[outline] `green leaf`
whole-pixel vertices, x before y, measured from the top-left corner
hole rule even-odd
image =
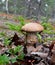
[[[10,58],[11,62],[14,63],[16,62],[16,57],[12,58]]]
[[[18,56],[18,59],[23,60],[25,55],[23,52]]]
[[[4,54],[2,57],[0,54],[0,65],[4,65],[8,63],[9,63],[9,58]]]
[[[5,46],[9,45],[9,44],[11,40],[7,40],[9,39],[7,38],[4,39],[4,44]]]
[[[15,49],[14,47],[14,53],[20,52],[22,48],[23,47],[18,45]]]
[[[37,33],[38,40],[41,44],[42,41],[42,38],[40,34]]]

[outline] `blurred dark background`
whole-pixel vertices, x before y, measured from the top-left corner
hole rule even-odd
[[[55,0],[0,0],[0,13],[14,14],[17,15],[23,15],[25,17],[30,18],[34,18],[38,19],[42,16],[46,17],[55,18]]]

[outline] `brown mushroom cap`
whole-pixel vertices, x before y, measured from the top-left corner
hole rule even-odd
[[[38,23],[35,23],[31,22],[33,23],[28,23],[23,26],[22,29],[23,31],[30,32],[40,32],[44,30],[43,26]]]

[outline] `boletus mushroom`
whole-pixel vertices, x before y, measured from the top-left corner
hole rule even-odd
[[[44,29],[42,25],[38,23],[34,22],[29,23],[25,24],[22,28],[22,32],[23,31],[27,33],[26,36],[26,45],[27,45],[30,46],[28,45],[34,46],[38,40],[37,39],[36,33],[39,32],[43,31]]]

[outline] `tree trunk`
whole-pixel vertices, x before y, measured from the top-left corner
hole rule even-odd
[[[8,7],[8,0],[6,0],[6,13],[9,14]]]

